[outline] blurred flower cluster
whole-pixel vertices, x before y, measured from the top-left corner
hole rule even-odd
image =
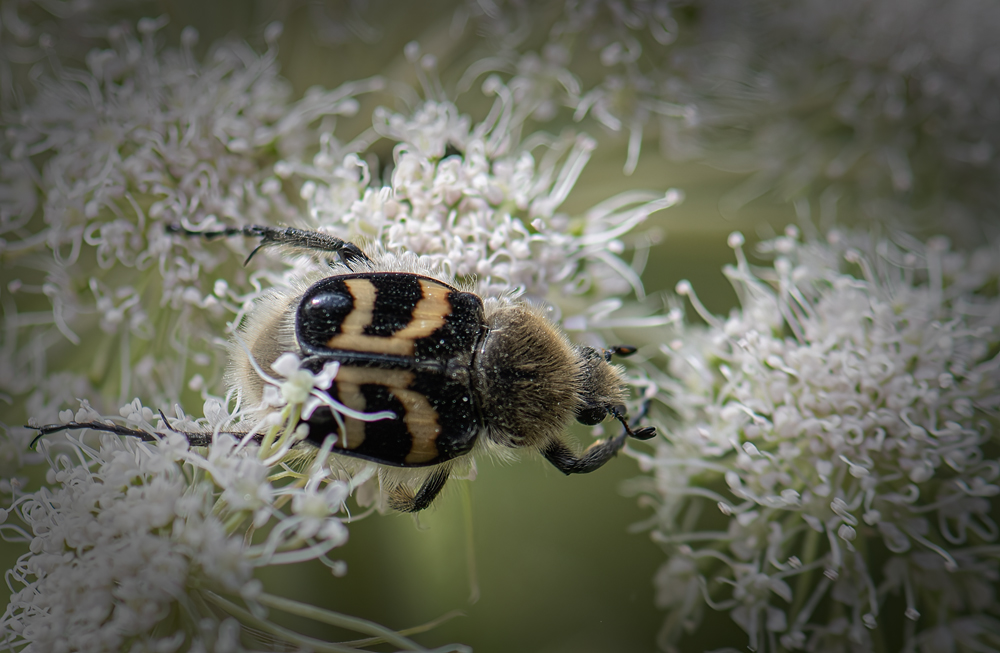
[[[675,308],[676,330],[662,350],[669,360],[664,374],[654,380],[671,415],[654,455],[635,454],[653,477],[639,485],[655,504],[654,537],[670,557],[656,576],[657,602],[670,612],[660,642],[670,650],[703,620],[706,607],[725,612],[746,631],[750,650],[989,650],[1000,643],[996,590],[1000,569],[996,500],[1000,487],[995,430],[1000,409],[1000,303],[1000,252],[995,245],[967,253],[953,251],[942,237],[924,243],[900,233],[893,238],[846,232],[804,239],[791,227],[787,234],[760,244],[774,264],[752,268],[741,250],[742,235],[730,236],[738,262],[725,270],[741,301],[727,319],[706,312],[686,281],[679,286],[708,325],[692,326]]]
[[[677,101],[679,80],[674,72],[673,45],[682,31],[676,12],[685,13],[685,3],[663,0],[608,1],[604,0],[568,0],[543,5],[512,0],[486,4],[470,0],[457,8],[454,21],[457,25],[470,21],[496,44],[496,52],[474,63],[469,72],[493,69],[514,73],[511,85],[519,95],[532,100],[528,107],[536,120],[551,120],[561,108],[571,109],[575,122],[591,118],[610,132],[627,136],[628,150],[623,172],[630,174],[635,170],[644,138],[651,132],[658,134],[664,149],[678,156],[696,146],[691,139],[698,120],[695,106]],[[537,50],[529,49],[540,41],[544,44]]]
[[[613,133],[628,134],[627,172],[634,170],[644,138],[657,134],[662,154],[678,160],[698,159],[748,176],[722,199],[721,209],[728,214],[769,191],[784,199],[822,199],[828,208],[841,204],[841,214],[926,228],[946,221],[963,245],[975,242],[1000,210],[994,190],[1000,178],[996,155],[1000,150],[1000,53],[994,35],[1000,12],[991,0],[897,2],[890,0],[804,1],[752,0],[735,4],[710,0],[570,0],[542,5],[512,1],[484,3],[469,1],[456,10],[455,23],[470,21],[497,43],[497,53],[478,61],[472,70],[493,69],[516,73],[512,88],[527,84],[523,94],[536,96],[534,119],[547,120],[560,108],[570,108],[576,120],[593,119]]]
[[[848,0],[844,2],[755,0],[737,5],[712,2],[685,3],[698,17],[686,26],[691,36],[673,53],[675,101],[689,107],[698,117],[691,152],[725,168],[752,174],[723,200],[723,210],[732,211],[769,190],[784,199],[819,198],[829,205],[840,202],[848,214],[858,213],[866,219],[926,229],[946,224],[962,245],[975,244],[1000,210],[994,190],[1000,180],[1000,120],[1000,50],[993,35],[1000,20],[1000,8],[986,0],[896,2],[892,0]]]

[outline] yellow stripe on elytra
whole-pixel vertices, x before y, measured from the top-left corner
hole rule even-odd
[[[361,385],[373,384],[386,387],[404,407],[404,422],[412,438],[411,450],[404,460],[408,464],[417,464],[435,459],[439,456],[435,441],[441,430],[438,420],[438,414],[423,393],[407,389],[414,379],[414,373],[403,370],[390,370],[342,366],[339,370],[335,381],[341,401],[350,407],[355,409],[355,397],[359,398],[362,405],[358,410],[364,411],[364,398],[360,390]],[[357,420],[346,418],[348,449],[355,449],[364,439],[364,423]],[[345,397],[345,389],[349,392],[352,398],[350,403]],[[361,435],[356,444],[352,444],[357,437],[358,430]]]
[[[336,384],[339,401],[349,408],[361,412],[366,412],[367,402],[357,383],[351,383],[338,377]],[[344,422],[345,431],[338,441],[340,448],[351,450],[358,448],[365,440],[365,422],[345,417]]]
[[[405,328],[393,334],[393,338],[403,338],[414,340],[429,336],[444,324],[447,317],[451,312],[451,304],[449,300],[450,289],[442,285],[423,279],[418,280],[422,291],[422,297],[414,308],[411,320]]]
[[[403,404],[406,411],[404,421],[412,437],[411,450],[404,460],[409,464],[417,464],[429,461],[438,457],[438,451],[436,445],[436,440],[441,431],[436,410],[431,406],[426,396],[420,392],[404,389],[390,388],[391,393]]]
[[[370,280],[361,278],[344,280],[354,300],[354,307],[341,324],[340,333],[330,338],[326,344],[327,348],[351,351],[358,351],[407,356],[413,356],[415,340],[429,336],[442,326],[451,311],[451,304],[448,298],[451,289],[429,280],[419,279],[422,296],[415,306],[409,323],[402,329],[388,336],[376,336],[365,334],[364,329],[372,323],[377,292]]]
[[[344,280],[344,282],[353,298],[353,309],[345,318],[341,324],[341,333],[347,335],[363,335],[365,328],[372,324],[373,316],[373,310],[378,292],[370,280],[361,278]]]

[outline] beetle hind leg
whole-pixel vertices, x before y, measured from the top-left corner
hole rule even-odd
[[[221,237],[243,236],[260,238],[260,243],[250,254],[243,264],[247,264],[260,249],[267,247],[276,246],[307,251],[315,251],[333,253],[338,255],[342,263],[350,269],[353,263],[370,261],[366,254],[355,244],[327,234],[288,227],[284,228],[258,225],[250,225],[238,227],[227,227],[213,231],[198,232],[189,230],[178,224],[171,224],[166,227],[167,232],[180,234],[190,237],[201,237],[209,240]]]
[[[443,488],[450,474],[450,466],[442,465],[428,476],[415,494],[408,486],[400,484],[389,490],[388,503],[391,509],[401,512],[415,513],[426,509],[433,501]]]

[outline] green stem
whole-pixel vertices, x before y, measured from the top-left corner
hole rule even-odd
[[[470,591],[468,602],[474,605],[480,597],[475,552],[473,530],[473,513],[469,488],[469,483],[461,483],[461,495],[464,520],[466,525],[465,536],[465,541],[467,556],[467,572],[469,577]]]
[[[424,650],[423,648],[394,631],[374,622],[356,617],[345,615],[321,608],[289,599],[263,593],[255,599],[264,606],[312,619],[319,622],[362,633],[384,638],[387,642],[406,650]]]
[[[208,600],[229,614],[235,616],[243,623],[289,643],[307,650],[316,651],[320,653],[357,653],[357,648],[346,644],[326,642],[321,640],[305,636],[286,628],[277,625],[267,620],[259,619],[247,610],[225,599],[219,595],[207,591],[203,593]],[[410,650],[425,650],[410,648]]]
[[[813,584],[812,580],[817,570],[811,569],[798,575],[792,608],[790,612],[791,621],[793,622],[801,610],[811,594],[810,590]],[[820,538],[822,534],[811,528],[807,528],[800,561],[810,562],[814,559]]]
[[[466,615],[458,610],[453,610],[433,620],[420,625],[398,631],[398,635],[408,636],[429,631],[454,618]],[[342,644],[354,646],[359,648],[371,646],[386,642],[382,637],[372,637],[342,643]]]

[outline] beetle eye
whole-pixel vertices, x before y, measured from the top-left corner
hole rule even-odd
[[[576,416],[577,421],[585,425],[592,426],[598,424],[604,420],[608,414],[608,410],[604,408],[593,406],[585,406],[577,411]]]

